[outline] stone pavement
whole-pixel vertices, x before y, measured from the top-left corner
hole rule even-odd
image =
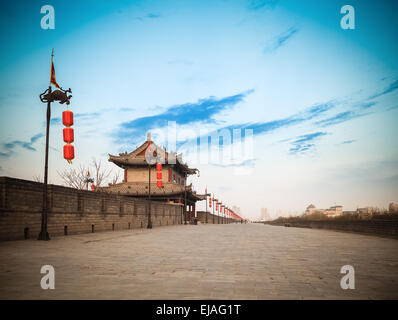
[[[225,225],[172,226],[155,228],[151,230],[141,229],[57,237],[48,242],[32,240],[5,242],[0,242],[0,299],[7,299],[382,299],[398,299],[398,240],[350,233],[302,228],[290,228],[257,224],[231,224]],[[340,268],[344,265],[352,265],[355,269],[355,290],[341,290],[340,285]],[[55,290],[44,290],[40,288],[41,266],[49,264],[55,267]]]

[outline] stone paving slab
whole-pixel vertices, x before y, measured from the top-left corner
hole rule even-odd
[[[259,224],[201,225],[196,226],[189,225],[161,227],[150,230],[141,229],[57,237],[48,242],[33,240],[0,242],[0,299],[398,299],[398,240],[357,234],[315,229],[289,228]],[[356,290],[341,290],[340,285],[340,268],[344,265],[352,265],[355,269]],[[55,290],[44,290],[40,288],[41,266],[49,264],[55,267]]]

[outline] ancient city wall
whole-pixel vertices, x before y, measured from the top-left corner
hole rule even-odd
[[[50,237],[59,235],[87,233],[111,230],[118,230],[136,228],[143,228],[147,226],[149,201],[129,197],[75,189],[56,185],[48,185],[48,230]],[[0,177],[0,240],[12,240],[28,238],[37,238],[41,228],[41,218],[43,195],[43,184],[36,182],[6,177]],[[151,208],[152,226],[161,226],[181,224],[183,216],[183,207],[179,205],[168,204],[152,201]]]
[[[267,222],[267,224],[276,225],[282,225],[294,227],[314,228],[321,229],[326,229],[342,231],[353,232],[368,234],[374,234],[384,236],[398,237],[398,219],[387,219],[357,220],[294,220],[287,222]]]
[[[230,218],[225,218],[223,221],[222,218],[216,215],[211,214],[209,211],[207,214],[207,223],[209,224],[213,224],[213,220],[214,222],[214,224],[222,224],[223,222],[227,224],[236,222],[235,220]],[[204,211],[198,211],[197,213],[197,217],[199,222],[205,224],[206,222],[206,212]],[[213,218],[214,215],[214,219]]]

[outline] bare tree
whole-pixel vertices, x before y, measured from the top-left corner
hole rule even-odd
[[[109,177],[112,171],[110,170],[102,169],[101,165],[101,161],[98,162],[95,158],[93,158],[92,163],[94,167],[95,173],[95,185],[96,187],[100,187],[103,182]]]
[[[86,174],[89,170],[83,166],[80,165],[79,168],[75,169],[76,168],[70,168],[62,172],[58,172],[58,174],[66,185],[70,187],[82,190],[87,188],[86,178]]]
[[[112,183],[113,185],[118,183],[120,178],[120,171],[116,171],[113,176],[112,179],[111,185]]]
[[[38,175],[34,175],[33,177],[33,181],[42,183],[43,181],[43,179]]]
[[[80,165],[79,168],[71,168],[67,169],[62,172],[58,172],[58,174],[62,179],[65,185],[74,188],[83,190],[88,188],[88,183],[93,183],[96,188],[104,184],[106,180],[112,174],[112,170],[108,170],[103,168],[101,161],[97,161],[94,157],[91,164],[93,168],[87,167]],[[120,173],[116,172],[112,180],[113,183],[117,183]],[[93,173],[93,178],[88,176],[90,171]]]
[[[43,183],[43,178],[39,175],[34,175],[32,178],[34,182]],[[48,182],[48,184],[52,184],[53,183],[52,180],[49,179]]]

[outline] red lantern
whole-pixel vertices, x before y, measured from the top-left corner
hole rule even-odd
[[[209,206],[211,209],[212,205],[212,200],[210,196],[209,201]]]
[[[91,186],[92,191],[96,190],[95,189],[95,187],[93,183]]]
[[[69,163],[73,162],[70,160],[74,159],[74,148],[71,144],[74,140],[74,132],[72,128],[70,128],[73,124],[73,112],[69,110],[65,110],[62,114],[62,123],[67,127],[63,129],[63,138],[66,143],[67,143],[64,147],[64,157]]]
[[[62,121],[64,126],[69,127],[73,125],[73,112],[69,110],[65,110],[62,114]]]
[[[72,159],[74,159],[74,146],[70,144],[66,144],[63,149],[64,157],[68,162],[71,162]]]
[[[64,142],[69,143],[73,142],[74,140],[74,132],[73,128],[68,127],[63,129],[63,136]]]
[[[156,165],[157,175],[157,186],[160,188],[162,188],[162,165],[161,163],[157,163]]]

